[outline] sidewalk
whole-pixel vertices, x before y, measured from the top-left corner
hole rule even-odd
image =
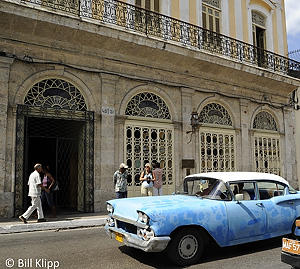
[[[105,225],[107,216],[103,213],[77,213],[79,214],[60,215],[56,218],[45,218],[48,220],[45,222],[37,223],[37,220],[30,218],[27,224],[22,223],[18,218],[4,219],[0,219],[0,234],[5,234],[16,233],[37,231],[65,229],[87,227],[101,226]]]

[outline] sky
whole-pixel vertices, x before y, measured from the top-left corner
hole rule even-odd
[[[300,49],[300,0],[285,0],[286,17],[287,23],[288,44],[288,51],[290,52],[295,50]]]

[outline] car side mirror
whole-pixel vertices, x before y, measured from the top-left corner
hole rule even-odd
[[[243,200],[244,200],[244,195],[242,194],[237,194],[235,195],[235,199],[238,203]]]

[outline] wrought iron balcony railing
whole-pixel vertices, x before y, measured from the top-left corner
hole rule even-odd
[[[30,2],[44,7],[69,13],[80,17],[93,19],[101,22],[115,25],[128,30],[141,33],[147,36],[152,36],[167,41],[174,41],[193,48],[207,51],[235,59],[241,62],[245,62],[265,68],[272,71],[279,72],[300,78],[300,62],[288,58],[229,37],[167,16],[140,8],[126,3],[115,0],[22,0],[25,2]]]

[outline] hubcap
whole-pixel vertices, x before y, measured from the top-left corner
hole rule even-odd
[[[194,257],[197,252],[198,248],[198,242],[196,237],[192,235],[185,235],[180,241],[178,247],[179,254],[181,258],[186,259],[190,259]]]

